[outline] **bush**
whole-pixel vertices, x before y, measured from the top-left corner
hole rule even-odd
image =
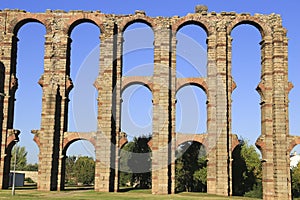
[[[36,183],[29,177],[28,177],[24,179],[25,182],[30,183]]]
[[[247,197],[256,198],[260,198],[261,200],[263,195],[262,190],[262,184],[261,182],[257,182],[259,183],[255,184],[252,190],[248,192],[246,192],[244,196]]]

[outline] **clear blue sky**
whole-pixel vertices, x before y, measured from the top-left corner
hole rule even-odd
[[[16,8],[25,10],[29,12],[43,12],[47,9],[76,10],[100,10],[104,13],[127,14],[133,14],[135,10],[145,10],[148,16],[172,16],[176,15],[183,16],[189,13],[193,13],[195,5],[204,4],[208,6],[209,11],[228,11],[269,14],[278,12],[282,17],[284,27],[288,28],[289,48],[289,79],[295,87],[290,94],[290,133],[300,135],[300,72],[299,68],[300,64],[300,22],[296,16],[300,8],[300,4],[297,0],[283,1],[252,0],[244,1],[231,0],[223,1],[200,1],[192,0],[186,1],[172,0],[154,0],[148,1],[134,0],[130,1],[118,0],[106,1],[100,0],[84,1],[74,0],[70,1],[56,0],[33,1],[29,0],[1,0],[0,9],[8,8],[12,9]],[[233,94],[233,132],[244,138],[249,139],[252,145],[260,134],[260,117],[259,96],[255,89],[259,82],[260,72],[260,45],[261,37],[258,31],[252,26],[238,26],[232,33],[233,41],[233,71],[233,75],[238,87]],[[42,25],[34,24],[27,24],[19,30],[18,76],[20,85],[17,93],[15,127],[22,131],[20,146],[25,146],[29,153],[28,158],[29,162],[37,162],[37,156],[38,150],[36,145],[32,140],[31,130],[40,128],[41,88],[36,84],[43,71],[43,50],[45,30]],[[99,36],[100,32],[95,26],[88,24],[82,24],[74,29],[71,35],[72,39],[71,76],[78,91],[87,91],[90,98],[88,102],[82,102],[82,99],[72,99],[79,93],[74,89],[70,96],[71,101],[70,108],[75,101],[76,105],[84,103],[85,107],[80,107],[70,111],[69,130],[80,130],[85,131],[96,130],[92,121],[87,128],[85,123],[73,120],[78,119],[77,115],[95,118],[95,89],[91,86],[97,74],[97,68],[90,69],[83,66],[97,63]],[[198,88],[185,88],[177,93],[177,107],[178,111],[177,116],[177,131],[184,132],[195,132],[200,133],[206,130],[203,112],[205,99],[203,92]],[[133,124],[122,125],[122,129],[126,131],[131,136],[138,134],[151,132],[151,94],[147,89],[131,87],[123,93],[123,101],[128,104],[129,113],[137,113],[137,115],[129,115],[132,119]],[[189,27],[182,30],[182,34],[186,34],[205,49],[205,35],[200,28]],[[82,154],[93,155],[93,148],[86,143],[78,142],[70,146],[67,154]],[[146,68],[151,65],[149,59],[135,61],[134,57],[141,57],[139,52],[129,52],[125,62],[129,65],[142,65]],[[188,63],[179,57],[178,68],[183,68]],[[80,88],[79,84],[74,81],[86,80],[87,88]],[[197,95],[192,101],[185,98],[189,92]],[[190,69],[186,71],[181,69],[184,76],[190,76],[183,73],[194,71]],[[151,48],[145,50],[147,55],[151,54]],[[126,94],[133,94],[126,102]],[[141,128],[136,130],[130,125]],[[201,73],[204,67],[199,66]],[[194,116],[200,113],[199,118]],[[127,39],[130,40],[130,33]],[[91,110],[83,109],[87,107]],[[86,114],[77,114],[82,112]]]

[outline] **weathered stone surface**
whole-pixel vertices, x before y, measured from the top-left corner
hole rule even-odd
[[[264,199],[291,199],[291,184],[289,166],[289,152],[295,145],[300,143],[299,137],[289,135],[288,122],[288,94],[292,86],[288,81],[287,50],[286,30],[283,28],[280,16],[275,14],[267,15],[256,14],[252,16],[246,13],[240,14],[232,12],[208,12],[206,6],[196,6],[195,13],[180,17],[148,17],[143,10],[130,15],[121,15],[105,14],[100,12],[48,10],[44,13],[31,13],[19,10],[0,10],[0,48],[1,94],[8,94],[0,96],[1,119],[0,188],[8,188],[7,180],[10,152],[18,135],[12,134],[13,126],[14,93],[17,89],[16,62],[17,32],[27,22],[39,22],[46,27],[45,43],[44,72],[39,82],[43,89],[41,129],[33,131],[40,150],[39,161],[38,190],[59,190],[64,188],[64,165],[67,147],[75,140],[84,139],[91,141],[96,148],[95,191],[118,191],[118,149],[128,141],[120,129],[120,95],[122,90],[132,83],[139,82],[147,86],[153,94],[153,138],[149,143],[153,152],[153,170],[152,193],[157,194],[175,193],[175,150],[178,143],[193,139],[203,143],[208,151],[208,172],[207,176],[208,194],[231,195],[232,191],[231,164],[231,154],[237,142],[237,138],[231,133],[231,94],[236,86],[231,75],[231,31],[240,24],[248,23],[255,26],[261,32],[261,80],[257,88],[261,98],[261,134],[256,143],[262,152],[263,168],[263,185]],[[68,102],[68,95],[73,86],[69,71],[70,34],[74,27],[83,22],[92,22],[101,30],[100,63],[100,73],[94,84],[98,91],[98,131],[91,133],[81,133],[67,132],[64,123],[67,118]],[[122,32],[131,24],[138,21],[145,23],[151,27],[155,34],[154,49],[154,74],[150,77],[122,77]],[[206,77],[186,78],[176,78],[176,33],[183,25],[191,23],[199,25],[207,32],[207,54],[208,60]],[[185,136],[175,132],[175,93],[184,84],[196,84],[204,90],[207,96],[207,132],[201,136]]]

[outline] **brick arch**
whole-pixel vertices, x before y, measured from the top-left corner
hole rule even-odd
[[[180,133],[176,133],[176,147],[177,147],[182,144],[188,142],[197,142],[201,144],[205,147],[206,150],[207,148],[207,143],[206,138],[209,136],[206,134],[188,134]]]
[[[153,84],[151,80],[150,81],[151,77],[135,76],[131,76],[127,77],[123,77],[122,80],[121,94],[129,87],[135,84],[145,86],[152,94],[153,88]]]
[[[187,16],[180,18],[172,25],[172,32],[176,34],[182,27],[189,25],[196,25],[200,27],[206,32],[207,36],[212,35],[210,34],[214,32],[213,31],[210,27],[209,22],[206,18],[202,18],[201,16],[187,15]]]
[[[6,142],[6,146],[7,148],[12,145],[13,147],[17,142],[18,140],[19,142],[19,137],[20,131],[18,130],[12,129],[8,129],[8,136]]]
[[[70,145],[77,141],[81,140],[85,140],[90,142],[96,149],[96,133],[94,132],[81,133],[75,132],[65,132],[64,137],[62,149],[65,154]]]
[[[68,26],[65,31],[69,36],[70,36],[75,27],[83,23],[89,23],[94,25],[98,27],[100,32],[102,33],[105,32],[105,29],[102,22],[98,19],[95,19],[95,17],[91,17],[87,18],[85,15],[85,17],[81,16],[77,16],[72,18],[67,22]]]
[[[37,145],[40,150],[40,148],[41,145],[39,137],[36,135],[35,135],[33,139],[33,140]]]
[[[180,133],[176,133],[176,147],[177,147],[181,144],[185,143],[186,142],[193,141],[197,142],[201,144],[206,148],[204,149],[208,149],[208,134],[204,133],[205,134],[192,134]],[[231,152],[233,152],[235,148],[239,145],[239,141],[237,135],[233,134],[230,134],[231,142]]]
[[[25,17],[18,18],[18,20],[13,21],[10,23],[10,27],[8,27],[8,31],[10,31],[12,33],[16,36],[17,36],[18,32],[21,28],[22,27],[26,24],[35,22],[40,24],[44,26],[46,31],[46,32],[50,32],[49,28],[47,28],[47,22],[43,20],[38,18],[39,17],[34,18],[33,16],[28,17],[24,16]]]
[[[287,151],[290,152],[291,152],[294,147],[300,144],[300,136],[291,136],[291,137]]]
[[[190,86],[196,86],[203,90],[207,96],[208,94],[208,86],[205,78],[177,78],[176,85],[176,93],[181,89],[186,86],[192,85]]]
[[[124,33],[129,26],[135,23],[142,23],[149,26],[152,30],[153,34],[154,33],[154,29],[155,27],[153,19],[145,15],[137,14],[123,19],[121,23],[120,23],[118,27],[119,27],[119,31],[122,33]]]
[[[119,149],[122,149],[128,142],[127,138],[121,138],[119,141],[119,147],[118,145]]]
[[[270,27],[258,18],[254,16],[247,16],[241,15],[243,16],[239,16],[234,20],[230,22],[227,28],[227,32],[230,36],[232,31],[232,30],[238,26],[244,24],[246,24],[254,26],[260,33],[262,38],[265,36],[269,36],[270,35],[272,31]]]
[[[197,142],[204,146],[206,152],[207,154],[207,147],[206,140],[207,134],[185,134],[177,133],[177,137],[178,137],[179,134],[179,141],[178,138],[176,140],[176,145],[175,143],[176,148],[180,145],[187,142]],[[153,150],[152,148],[153,146],[153,141],[152,137],[150,141],[149,139],[148,145],[152,153]],[[197,135],[201,137],[199,137],[195,136]],[[204,139],[201,138],[203,137]]]

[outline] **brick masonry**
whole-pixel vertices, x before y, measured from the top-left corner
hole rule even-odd
[[[38,190],[64,190],[64,164],[66,149],[74,140],[83,139],[91,141],[96,147],[95,191],[118,191],[118,157],[119,149],[126,141],[126,134],[120,132],[120,115],[121,93],[128,85],[138,81],[150,89],[153,96],[153,138],[151,142],[152,156],[152,194],[175,193],[175,149],[179,141],[191,140],[190,136],[177,135],[175,131],[175,94],[180,87],[187,84],[199,85],[207,94],[207,133],[197,139],[205,145],[208,153],[208,172],[207,177],[208,193],[227,196],[232,194],[231,165],[231,153],[237,142],[237,138],[231,132],[231,94],[235,87],[234,79],[231,75],[231,30],[241,24],[249,24],[254,26],[261,32],[261,80],[257,88],[261,98],[261,134],[256,143],[262,153],[263,173],[263,199],[291,199],[291,184],[289,166],[289,153],[294,146],[300,143],[299,136],[289,136],[288,117],[288,94],[293,86],[288,80],[288,60],[286,29],[282,27],[281,16],[274,14],[266,15],[258,14],[252,15],[245,13],[239,14],[232,12],[207,12],[206,6],[197,6],[195,12],[182,17],[148,17],[142,10],[130,15],[105,14],[98,11],[74,11],[48,10],[44,13],[31,13],[20,10],[0,10],[0,92],[7,96],[0,96],[1,121],[0,178],[0,188],[8,188],[7,180],[11,150],[19,133],[13,126],[15,93],[18,85],[16,72],[17,34],[20,27],[29,22],[38,22],[44,25],[46,29],[45,41],[44,72],[39,82],[43,89],[41,121],[41,129],[33,131],[39,150]],[[100,59],[100,69],[98,77],[94,84],[98,91],[98,132],[86,133],[80,137],[67,132],[68,95],[73,86],[70,76],[70,34],[73,28],[83,22],[89,22],[98,26],[101,32]],[[154,74],[150,77],[122,77],[122,34],[128,26],[135,22],[143,22],[151,27],[155,35],[154,50]],[[206,78],[176,78],[176,31],[188,24],[197,24],[207,32],[207,51],[208,61]]]

